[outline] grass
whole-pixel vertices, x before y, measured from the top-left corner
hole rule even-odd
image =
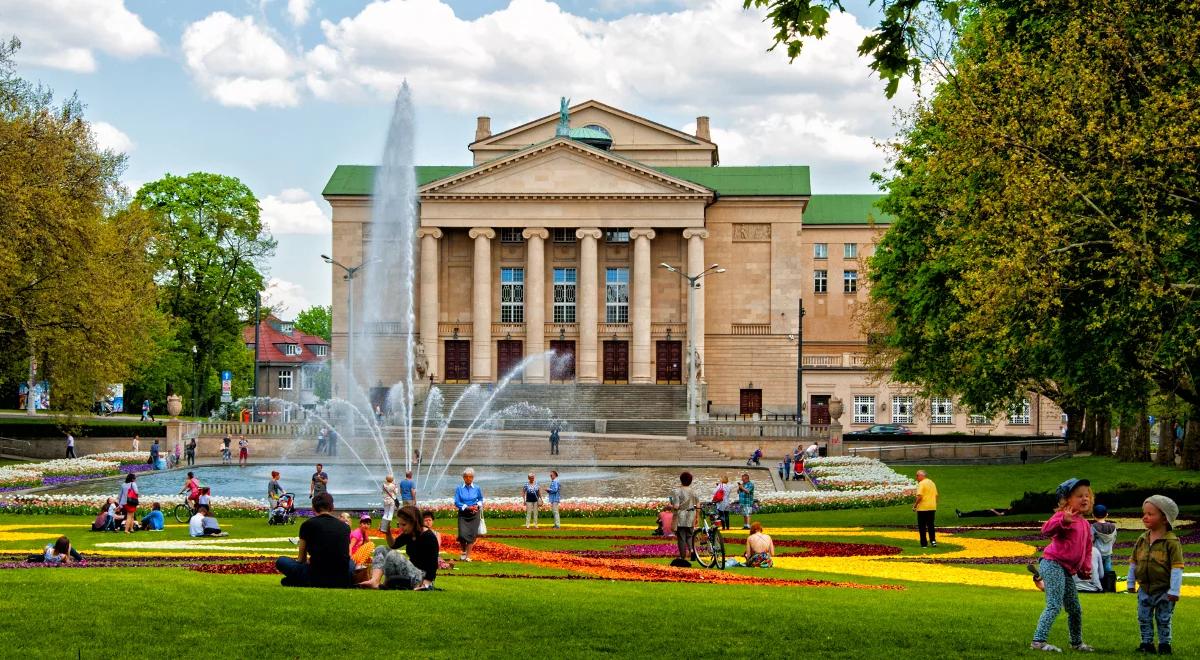
[[[1043,603],[1040,593],[999,588],[907,581],[901,564],[894,579],[878,579],[777,569],[752,575],[903,585],[904,591],[471,577],[491,573],[562,577],[563,570],[525,565],[474,562],[440,574],[436,593],[293,590],[280,588],[275,576],[202,574],[182,568],[0,570],[0,648],[23,657],[305,657],[329,653],[352,655],[391,651],[414,657],[508,657],[534,654],[584,658],[604,654],[644,657],[793,656],[806,650],[831,658],[919,657],[990,658],[1037,654],[1026,650]],[[1077,458],[1048,464],[927,468],[940,490],[941,525],[955,525],[953,510],[1003,506],[1027,490],[1048,490],[1072,475],[1090,477],[1102,502],[1103,491],[1121,482],[1196,481],[1200,475],[1098,458]],[[1135,597],[1119,594],[1083,595],[1085,640],[1107,654],[1130,652],[1137,645]],[[767,529],[800,526],[880,528],[881,535],[916,522],[908,506],[877,509],[762,515]],[[645,543],[659,542],[641,530],[524,531],[515,520],[488,521],[492,532],[524,537],[497,541],[535,549],[611,549],[631,541],[600,539],[554,539],[562,535],[645,536]],[[4,537],[5,525],[49,525],[29,532],[68,533],[85,556],[98,543],[128,540],[124,535],[82,532],[88,521],[66,516],[0,516],[0,551],[30,550],[47,541]],[[906,539],[805,534],[802,539],[888,544],[901,547],[906,558],[953,552],[952,536],[930,551],[919,549],[915,531]],[[1176,652],[1186,657],[1200,648],[1186,633],[1200,625],[1200,609],[1185,598],[1175,611]],[[295,528],[269,527],[262,518],[225,520],[233,538],[295,535]],[[563,522],[605,524],[651,524],[649,518]],[[185,539],[185,529],[173,524],[155,540]],[[1066,623],[1060,617],[1050,641],[1066,646]],[[1009,573],[1024,573],[1021,564],[975,567]],[[988,531],[969,534],[1000,539],[1014,532]],[[444,533],[454,526],[449,520],[437,523]],[[1121,533],[1122,542],[1136,538],[1133,531]]]

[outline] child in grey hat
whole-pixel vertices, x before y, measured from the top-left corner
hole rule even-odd
[[[1174,501],[1164,495],[1154,495],[1144,500],[1142,520],[1147,530],[1136,542],[1131,556],[1127,586],[1129,592],[1135,592],[1135,579],[1138,586],[1138,618],[1142,643],[1135,651],[1147,653],[1172,654],[1171,622],[1174,608],[1181,591],[1184,565],[1182,544],[1172,530],[1178,514],[1178,507]],[[1155,624],[1157,625],[1159,644],[1157,648],[1153,645]]]

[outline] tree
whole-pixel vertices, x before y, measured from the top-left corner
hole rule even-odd
[[[332,331],[332,309],[330,305],[322,306],[316,305],[304,310],[297,315],[294,324],[295,328],[305,333],[323,338],[327,342],[331,341]]]
[[[129,208],[118,178],[126,163],[123,155],[98,149],[78,98],[72,97],[56,105],[50,90],[33,86],[16,76],[12,58],[21,43],[15,38],[0,46],[0,216],[5,224],[0,236],[0,360],[7,374],[16,371],[14,362],[24,362],[28,387],[45,378],[50,382],[53,407],[70,411],[86,411],[109,383],[120,382],[146,357],[144,350],[151,331],[160,321],[154,307],[153,267],[146,254],[154,235],[148,216],[136,208]],[[27,409],[33,415],[32,396]]]
[[[211,400],[217,392],[211,377],[217,364],[216,358],[227,353],[233,345],[241,347],[242,319],[252,316],[256,294],[263,288],[262,262],[272,254],[276,244],[260,222],[258,200],[247,186],[234,177],[207,173],[193,173],[183,177],[170,175],[141,187],[134,202],[152,216],[160,239],[154,242],[150,252],[159,266],[160,308],[176,320],[174,337],[169,347],[178,360],[180,355],[191,363],[186,388],[177,388],[190,392],[193,380],[199,384],[198,401]]]
[[[1009,11],[991,2],[965,23],[951,73],[915,112],[896,149],[895,172],[883,182],[888,193],[882,208],[896,218],[870,262],[872,313],[883,340],[881,357],[893,366],[896,379],[918,383],[932,393],[960,393],[973,410],[1001,405],[1023,390],[1042,391],[1063,406],[1123,419],[1121,456],[1133,460],[1148,459],[1148,440],[1142,426],[1152,394],[1171,392],[1193,406],[1200,398],[1193,375],[1199,367],[1200,204],[1195,198],[1200,168],[1194,136],[1200,133],[1200,81],[1195,71],[1177,63],[1191,60],[1200,42],[1200,2],[1185,2],[1155,11],[1130,0],[1098,2],[1040,2],[1034,12]]]

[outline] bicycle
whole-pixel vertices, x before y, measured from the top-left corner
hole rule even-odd
[[[707,503],[696,507],[703,525],[695,529],[692,540],[692,552],[702,567],[724,570],[726,558],[724,542],[720,530],[720,514],[717,510],[717,503]]]
[[[198,505],[194,509],[190,504],[191,500],[185,499],[183,503],[177,505],[174,509],[174,516],[177,522],[182,523],[188,523],[193,516],[198,512]]]

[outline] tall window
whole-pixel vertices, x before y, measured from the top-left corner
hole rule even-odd
[[[501,268],[501,315],[500,322],[505,323],[524,323],[523,305],[524,268]]]
[[[577,242],[576,229],[574,228],[553,228],[553,241],[557,243],[573,243]]]
[[[606,323],[629,323],[628,304],[629,268],[606,268]]]
[[[914,397],[910,396],[892,396],[892,408],[891,421],[895,424],[911,424],[913,420]]]
[[[844,282],[844,293],[857,293],[857,288],[858,274],[856,270],[846,270],[844,273],[843,284]]]
[[[1026,398],[1011,408],[1009,412],[1009,424],[1018,425],[1027,425],[1031,423],[1031,408],[1029,400]]]
[[[630,231],[627,227],[622,229],[611,229],[605,230],[605,241],[611,243],[630,243]]]
[[[828,274],[827,270],[814,270],[814,293],[826,293],[828,289]]]
[[[814,259],[828,259],[828,243],[814,243]]]
[[[576,294],[576,268],[554,268],[554,294],[553,323],[576,323],[576,310],[575,306]]]
[[[953,423],[953,400],[946,398],[933,398],[931,401],[931,423],[937,425],[947,425]]]
[[[278,390],[292,390],[293,384],[293,371],[288,369],[278,371]]]
[[[843,255],[845,259],[856,259],[858,255],[858,245],[854,243],[845,243],[844,246],[844,253]]]
[[[853,422],[857,424],[873,424],[875,421],[875,397],[870,395],[855,395],[853,399]]]
[[[522,234],[523,229],[519,227],[504,227],[499,229],[500,239],[501,243],[521,243],[524,241]]]
[[[300,370],[302,390],[308,391],[313,389],[313,376],[314,370],[306,367]]]

